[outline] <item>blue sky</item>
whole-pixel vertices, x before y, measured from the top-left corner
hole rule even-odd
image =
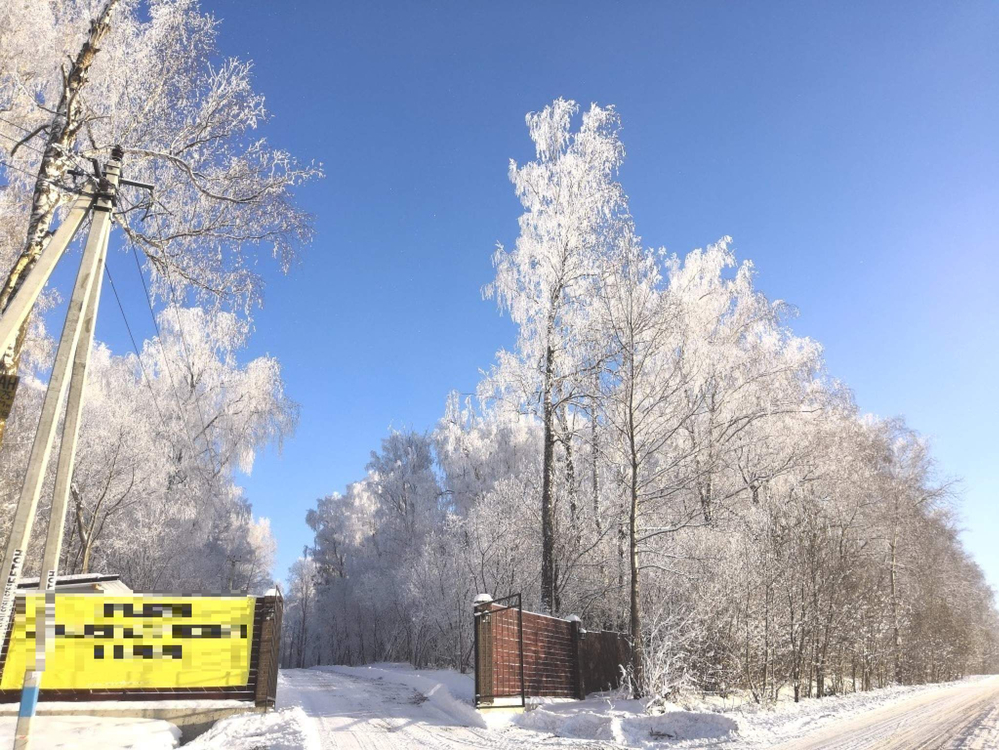
[[[360,478],[369,455],[390,426],[428,429],[439,419],[448,390],[471,391],[498,348],[512,344],[514,329],[479,292],[490,277],[493,244],[515,240],[519,207],[507,178],[507,159],[527,160],[532,153],[523,118],[558,96],[618,106],[629,156],[621,177],[644,241],[680,253],[732,234],[738,256],[754,260],[762,289],[801,308],[795,330],[823,342],[830,371],[853,387],[861,407],[882,416],[901,415],[931,440],[944,477],[962,477],[964,539],[999,588],[999,451],[996,447],[999,295],[996,290],[999,220],[999,3],[508,2],[303,2],[264,0],[202,0],[221,20],[221,50],[255,60],[257,87],[266,94],[273,119],[264,129],[271,141],[326,165],[327,179],[301,190],[301,202],[317,216],[317,239],[286,278],[264,265],[269,284],[248,355],[268,352],[282,360],[289,395],[301,405],[301,426],[282,451],[263,454],[245,485],[257,512],[270,517],[279,543],[278,577],[311,540],[303,516],[316,499]],[[120,318],[107,297],[98,336],[124,347]],[[150,335],[138,295],[126,299],[137,334]],[[125,275],[130,258],[119,254],[110,265]]]

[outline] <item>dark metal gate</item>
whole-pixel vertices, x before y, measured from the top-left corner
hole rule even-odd
[[[526,706],[526,689],[524,675],[523,613],[520,593],[476,605],[474,614],[475,660],[475,707]]]

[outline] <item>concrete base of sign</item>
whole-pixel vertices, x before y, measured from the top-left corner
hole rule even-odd
[[[181,730],[183,743],[188,743],[212,727],[215,722],[233,715],[252,712],[262,712],[266,710],[249,702],[232,700],[165,700],[161,701],[105,701],[83,702],[42,702],[37,705],[36,723],[44,721],[44,716],[89,716],[158,719],[172,723]],[[0,716],[17,716],[19,704],[0,704]]]

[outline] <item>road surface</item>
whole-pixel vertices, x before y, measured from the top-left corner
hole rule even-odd
[[[571,748],[578,750],[608,747],[601,743],[564,739],[514,728],[500,732],[455,725],[456,721],[426,700],[420,693],[408,687],[379,680],[364,679],[333,672],[294,669],[281,671],[278,690],[278,706],[300,706],[313,721],[324,750],[521,750],[532,748]]]
[[[999,750],[999,677],[985,680],[956,683],[846,719],[834,722],[819,731],[776,746],[778,750],[956,750]]]

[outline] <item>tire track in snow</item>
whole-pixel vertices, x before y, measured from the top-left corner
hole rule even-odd
[[[983,750],[991,746],[999,732],[999,681],[991,680],[983,683],[959,684],[876,710],[779,746],[781,750],[868,750],[873,747],[882,750]]]

